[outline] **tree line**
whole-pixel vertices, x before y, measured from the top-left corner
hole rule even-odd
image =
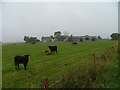
[[[30,43],[35,44],[35,43],[40,41],[41,40],[37,39],[37,37],[34,37],[24,36],[24,40],[26,43]]]

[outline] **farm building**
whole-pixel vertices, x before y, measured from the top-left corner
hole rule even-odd
[[[98,40],[98,37],[96,36],[92,36],[87,35],[83,36],[73,36],[73,41],[77,42],[90,41],[94,41]],[[42,37],[41,40],[43,42],[57,42],[58,40],[56,38],[52,39],[51,37]],[[68,41],[68,38],[71,36],[67,36],[61,35],[59,39],[60,39],[60,41]]]
[[[41,41],[44,42],[53,42],[53,39],[50,37],[43,37],[42,35]]]
[[[56,42],[59,41],[55,38],[53,39],[50,37],[42,37],[41,40],[43,42]],[[62,35],[60,37],[60,41],[67,41],[69,37],[70,36],[66,36]]]
[[[70,36],[61,35],[61,41],[67,41],[69,37]]]
[[[96,41],[97,40],[97,36],[92,36],[86,35],[84,36],[80,36],[80,41]]]
[[[76,42],[80,42],[80,36],[73,36],[73,40]]]
[[[97,36],[92,36],[86,35],[84,36],[73,36],[73,40],[76,42],[91,41],[96,41],[97,40]]]

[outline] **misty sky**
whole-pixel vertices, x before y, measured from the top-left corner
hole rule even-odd
[[[39,39],[43,36],[48,36],[53,35],[55,31],[68,32],[74,36],[78,36],[89,35],[96,36],[100,35],[103,38],[109,38],[111,34],[111,33],[118,32],[118,3],[116,2],[88,2],[82,3],[84,2],[76,2],[72,3],[68,2],[59,2],[61,3],[49,2],[44,3],[42,2],[6,2],[2,3],[2,36],[2,41],[5,42],[19,42],[23,41],[24,36],[35,36]]]

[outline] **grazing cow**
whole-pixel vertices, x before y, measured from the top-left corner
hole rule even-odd
[[[73,42],[72,45],[77,45],[77,42]]]
[[[50,52],[46,50],[45,53],[47,55],[52,55],[52,52]]]
[[[47,50],[45,50],[45,53],[50,52]]]
[[[24,66],[25,71],[28,63],[28,57],[31,55],[24,55],[22,56],[16,56],[14,57],[14,61],[16,69],[17,71],[17,67],[19,71],[20,70],[19,65],[19,64],[23,64]]]
[[[57,46],[48,46],[51,52],[56,52],[57,54]]]

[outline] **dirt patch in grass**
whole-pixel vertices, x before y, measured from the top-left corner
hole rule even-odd
[[[51,66],[52,68],[59,67],[64,65],[68,65],[64,63],[58,63],[60,64],[56,64]]]

